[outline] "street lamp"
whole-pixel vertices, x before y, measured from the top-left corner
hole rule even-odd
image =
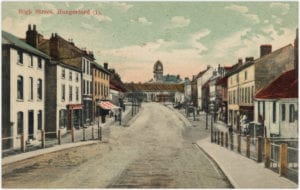
[[[211,114],[211,142],[213,142],[213,125],[214,115],[214,111],[215,107],[213,103],[212,102],[209,106]]]

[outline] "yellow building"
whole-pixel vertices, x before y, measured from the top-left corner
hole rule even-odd
[[[98,104],[101,100],[108,100],[109,98],[109,79],[110,73],[108,70],[108,64],[106,63],[104,63],[104,67],[96,63],[93,63],[92,67],[93,87],[93,116],[94,120],[98,115],[99,117],[100,109],[100,108]]]
[[[255,60],[251,57],[246,57],[244,64],[240,58],[238,67],[228,78],[228,94],[229,98],[228,107],[228,124],[232,126],[234,130],[240,131],[240,118],[246,118],[247,121],[254,121],[254,104],[253,100],[256,93],[267,85],[273,80],[281,74],[286,71],[290,70],[294,68],[294,47],[290,44],[272,52],[272,45],[260,45],[260,57]]]

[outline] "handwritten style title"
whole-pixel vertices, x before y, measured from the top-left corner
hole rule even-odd
[[[100,11],[98,10],[89,9],[81,10],[82,9],[75,10],[71,10],[59,9],[55,10],[49,9],[50,10],[42,9],[18,9],[18,14],[23,15],[30,15],[34,14],[39,15],[55,15],[53,14],[62,15],[102,15]]]

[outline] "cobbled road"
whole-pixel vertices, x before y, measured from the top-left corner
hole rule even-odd
[[[209,131],[205,129],[205,122],[201,120],[189,123],[177,110],[159,103],[144,103],[139,113],[131,122],[130,127],[111,126],[104,129],[104,137],[103,142],[87,146],[75,148],[40,156],[8,165],[2,166],[2,187],[7,188],[231,188],[231,186],[226,178],[210,159],[202,152],[195,142],[200,139],[209,136]]]

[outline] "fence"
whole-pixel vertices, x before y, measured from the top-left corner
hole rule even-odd
[[[232,133],[216,130],[212,136],[212,142],[229,149],[258,162],[265,162],[265,167],[270,169],[291,180],[298,183],[298,144],[297,140],[274,138],[264,138],[260,137],[254,138],[249,136],[243,136],[239,134]]]
[[[102,141],[102,134],[103,134],[101,126],[95,127],[96,126],[91,126],[87,128],[79,128],[77,129],[73,127],[71,130],[66,130],[66,134],[62,135],[61,130],[56,131],[44,132],[46,131],[41,131],[40,136],[41,134],[40,140],[36,140],[35,143],[29,143],[29,141],[25,141],[24,135],[21,135],[14,138],[19,140],[19,147],[21,148],[15,149],[7,149],[2,151],[2,157],[3,157],[23,152],[27,152],[35,150],[42,148],[48,148],[53,146],[58,145],[77,142],[82,141],[93,140],[97,140]],[[14,137],[4,137],[6,138],[2,138],[2,142],[5,141],[9,140],[13,141]],[[28,136],[32,135],[33,134],[29,134]]]

